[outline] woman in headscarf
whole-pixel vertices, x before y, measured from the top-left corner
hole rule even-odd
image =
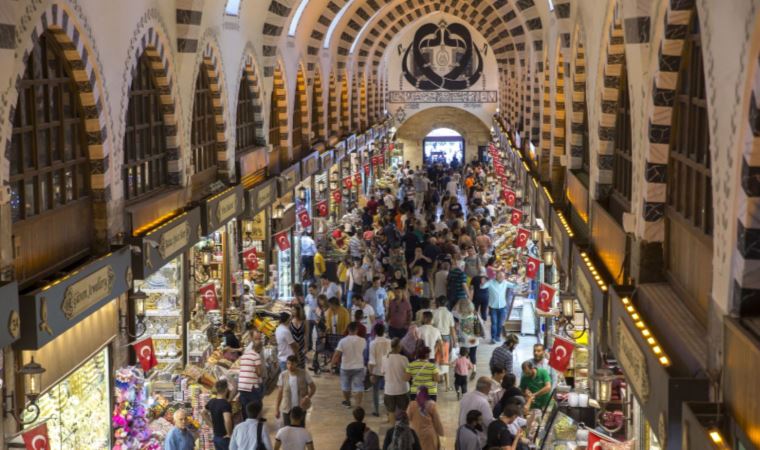
[[[405,411],[399,409],[396,412],[396,424],[386,432],[383,446],[383,450],[395,450],[399,449],[410,450],[422,450],[418,437],[414,430],[409,425],[409,419]]]
[[[401,340],[402,354],[408,358],[410,362],[415,360],[417,356],[419,337],[418,331],[416,325],[412,323],[409,326],[407,332]]]
[[[417,390],[416,401],[410,403],[407,409],[407,414],[409,418],[411,427],[416,433],[420,440],[422,450],[438,450],[440,446],[440,440],[439,436],[443,436],[444,432],[442,424],[437,409],[436,402],[429,397],[427,386],[422,386]]]

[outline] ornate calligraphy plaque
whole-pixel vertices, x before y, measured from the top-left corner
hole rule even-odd
[[[110,296],[114,283],[115,274],[112,268],[109,264],[68,287],[65,292],[62,308],[65,317],[70,320],[80,314],[93,305]]]
[[[626,325],[623,318],[618,318],[617,325],[617,357],[628,379],[636,392],[639,396],[642,402],[646,402],[649,395],[649,389],[647,365],[644,354]]]

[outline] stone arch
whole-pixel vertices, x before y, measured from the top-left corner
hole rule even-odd
[[[351,100],[351,127],[350,132],[358,132],[361,126],[360,124],[361,120],[360,113],[360,100],[359,77],[358,73],[353,73],[351,79],[351,90],[350,94]]]
[[[579,23],[576,29],[574,43],[575,41],[574,54],[572,65],[572,86],[570,154],[570,169],[581,169],[584,156],[584,152],[589,152],[588,143],[588,125],[586,121],[587,114],[586,95],[586,73],[585,50],[583,40],[583,34]]]
[[[350,130],[351,126],[350,105],[349,79],[347,71],[342,73],[340,80],[340,127],[339,125],[340,135],[347,134]]]
[[[306,90],[306,76],[303,64],[299,64],[296,76],[296,80],[294,94],[292,133],[292,140],[293,156],[296,160],[300,160],[301,155],[309,148],[309,115],[308,102]]]
[[[677,2],[667,2],[664,18],[665,28],[660,42],[656,44],[658,49],[657,64],[653,72],[653,84],[652,101],[648,121],[648,145],[644,144],[645,162],[642,215],[643,221],[643,239],[648,242],[663,242],[665,235],[664,219],[667,191],[666,187],[668,162],[674,105],[682,51],[687,34],[681,31],[689,25],[691,18],[691,12],[695,6],[694,0],[684,0]]]
[[[262,44],[264,71],[264,76],[268,78],[273,76],[277,62],[277,52],[279,39],[286,26],[287,20],[290,15],[296,0],[269,0],[268,5],[266,19],[263,25],[262,32]]]
[[[274,67],[273,78],[273,89],[270,104],[269,131],[269,144],[272,145],[272,151],[276,153],[276,161],[271,161],[271,164],[276,164],[277,173],[286,168],[291,159],[291,157],[288,147],[288,120],[287,93],[283,70],[279,63]]]
[[[565,155],[566,113],[565,88],[565,64],[563,55],[558,42],[557,49],[557,54],[555,66],[555,80],[553,100],[554,106],[552,137],[552,155],[550,159],[552,192],[561,192],[564,184],[564,168],[561,163],[561,159]]]
[[[256,146],[266,146],[266,134],[264,128],[263,101],[260,72],[249,43],[244,52],[242,66],[242,74],[241,79],[245,78],[252,97],[253,97],[255,105],[255,114],[254,114],[256,134]]]
[[[368,120],[368,98],[366,78],[361,73],[357,75],[360,77],[359,84],[360,103],[359,106],[359,119],[360,117],[359,123],[360,125],[359,130],[363,131],[367,128]]]
[[[328,139],[334,134],[340,134],[340,121],[336,78],[334,72],[330,72],[328,90]]]
[[[551,86],[548,53],[547,51],[543,64],[544,79],[543,82],[543,101],[540,137],[540,147],[539,154],[533,162],[537,166],[542,181],[550,180],[550,172],[552,125],[552,113]]]
[[[13,121],[18,100],[18,86],[24,75],[29,58],[37,41],[46,33],[61,47],[63,57],[67,62],[71,71],[72,78],[79,81],[77,91],[82,110],[89,157],[90,177],[90,194],[93,206],[94,238],[93,243],[98,251],[108,249],[109,231],[113,218],[109,213],[109,201],[111,197],[111,183],[112,173],[109,169],[112,156],[113,137],[109,136],[108,97],[103,85],[102,67],[89,30],[83,18],[67,2],[54,2],[35,19],[28,17],[37,14],[36,10],[29,11],[27,21],[22,19],[19,23],[35,24],[31,28],[17,30],[19,36],[24,36],[16,41],[15,78],[15,88],[10,90],[6,103],[11,105],[7,112],[5,124],[7,128],[6,148],[0,179],[3,185],[8,185],[10,164],[8,156],[11,150]]]
[[[318,66],[313,72],[313,81],[311,97],[311,141],[323,139],[325,138],[324,100],[322,82],[321,71]]]
[[[600,116],[598,130],[598,151],[590,156],[592,165],[597,169],[591,168],[590,176],[592,181],[589,188],[593,197],[599,199],[607,196],[611,187],[614,156],[615,127],[617,118],[621,79],[625,65],[625,45],[621,14],[613,3],[613,10],[607,35],[606,52],[604,63],[599,106]]]

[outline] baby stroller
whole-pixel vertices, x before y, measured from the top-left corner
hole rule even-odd
[[[315,374],[318,374],[325,371],[325,367],[329,366],[335,350],[339,341],[344,336],[328,333],[323,321],[319,321],[316,326],[317,336],[315,342],[315,350],[313,358],[312,369]]]

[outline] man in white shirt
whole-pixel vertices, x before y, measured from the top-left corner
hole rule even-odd
[[[364,389],[364,382],[366,371],[364,364],[364,351],[367,346],[365,339],[357,335],[358,327],[358,323],[352,322],[347,326],[348,335],[343,338],[339,341],[332,359],[332,364],[337,365],[340,361],[340,374],[341,388],[344,398],[343,405],[349,408],[351,407],[351,394],[354,394],[356,405],[361,405]]]
[[[375,313],[376,319],[380,320],[384,320],[385,306],[388,296],[388,295],[385,289],[382,285],[382,278],[379,276],[375,276],[372,281],[372,286],[364,292],[364,298],[368,305],[372,307]]]
[[[278,351],[278,359],[281,372],[286,370],[286,362],[288,356],[296,354],[298,351],[298,346],[291,333],[289,327],[290,319],[290,315],[283,311],[280,315],[280,322],[275,331],[275,335]]]
[[[305,411],[297,406],[291,409],[290,420],[292,425],[286,426],[279,430],[276,435],[275,450],[313,450],[313,444],[312,437],[309,431],[305,428],[303,424],[305,417]]]
[[[381,323],[374,325],[373,332],[375,337],[370,344],[369,349],[369,353],[368,370],[370,374],[370,380],[372,383],[373,405],[374,409],[372,414],[379,418],[379,394],[384,388],[384,379],[382,363],[391,350],[391,341],[385,337],[385,326]]]
[[[465,394],[462,398],[460,403],[459,426],[466,423],[467,413],[472,410],[477,410],[481,412],[484,426],[487,427],[493,419],[492,408],[489,401],[489,395],[491,388],[491,380],[486,376],[478,378],[476,385],[476,390]]]
[[[306,280],[311,280],[314,276],[314,257],[318,251],[314,240],[310,237],[306,231],[303,231],[300,237],[301,253],[301,260],[303,271],[303,278]]]
[[[422,315],[422,325],[418,327],[418,336],[431,351],[431,360],[434,360],[436,352],[437,352],[442,344],[442,337],[440,331],[432,325],[433,315],[432,311],[424,311]]]
[[[367,303],[361,295],[354,294],[353,299],[353,304],[351,308],[351,316],[354,317],[355,311],[362,310],[363,316],[361,323],[365,326],[368,332],[372,330],[373,325],[375,321],[375,312],[373,308]]]
[[[340,299],[342,294],[341,289],[337,284],[331,281],[324,276],[321,280],[321,288],[318,294],[323,294],[329,299],[333,297]]]
[[[385,205],[388,210],[393,210],[395,205],[395,198],[392,194],[390,190],[391,189],[388,189],[383,197],[383,201]]]
[[[246,414],[248,418],[234,428],[230,441],[230,450],[245,450],[256,449],[260,439],[266,450],[273,450],[265,422],[259,418],[263,406],[261,400],[255,400],[246,405]]]
[[[406,411],[409,401],[409,392],[410,388],[409,383],[406,378],[406,370],[409,363],[408,359],[401,353],[401,346],[399,338],[394,338],[391,342],[391,352],[384,358],[382,370],[384,377],[384,403],[388,418],[388,423],[394,424],[397,410]]]
[[[448,299],[444,296],[440,296],[436,298],[437,308],[432,311],[433,316],[432,325],[439,330],[443,341],[451,344],[457,342],[456,329],[454,318],[452,312],[447,307]]]

